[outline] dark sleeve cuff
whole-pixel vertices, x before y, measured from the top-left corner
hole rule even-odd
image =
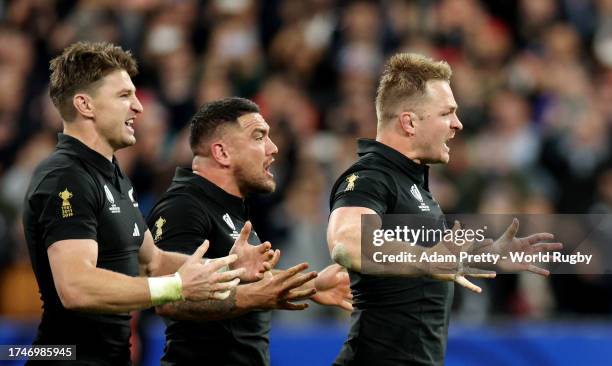
[[[384,205],[379,202],[374,198],[364,194],[360,194],[356,192],[352,192],[349,194],[341,194],[334,202],[331,211],[341,207],[364,207],[369,208],[375,211],[378,215],[382,215],[386,212]]]

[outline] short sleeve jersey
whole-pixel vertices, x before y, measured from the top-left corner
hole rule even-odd
[[[105,364],[125,364],[129,362],[130,314],[96,314],[69,310],[63,307],[55,287],[47,253],[48,248],[58,241],[73,239],[90,239],[97,243],[97,267],[132,276],[138,276],[138,253],[147,229],[146,224],[139,210],[130,180],[122,173],[115,160],[110,161],[74,138],[60,133],[59,141],[55,151],[35,170],[26,194],[23,217],[24,229],[33,269],[38,283],[43,305],[43,314],[35,344],[77,344],[79,360],[95,360]]]
[[[216,258],[228,255],[231,248],[248,218],[248,208],[244,200],[228,193],[216,185],[188,169],[178,168],[170,186],[148,216],[147,222],[156,243],[163,250],[192,254],[203,241],[208,238],[210,245],[205,257]],[[270,311],[253,311],[231,319],[202,322],[178,321],[166,319],[166,345],[161,365],[178,365],[193,364],[194,360],[199,360],[207,365],[269,365],[269,336],[271,316]],[[250,244],[259,244],[260,240],[253,230],[249,239]]]
[[[336,361],[338,365],[370,364],[385,365],[407,364],[414,365],[443,365],[449,317],[453,296],[453,283],[437,281],[427,278],[380,277],[349,271],[355,310],[352,315],[353,320],[348,339]],[[359,160],[339,177],[332,190],[330,200],[331,211],[341,207],[364,207],[372,209],[379,215],[390,214],[411,214],[422,219],[426,226],[440,228],[444,226],[444,216],[439,206],[428,190],[428,166],[415,163],[390,147],[374,140],[360,139],[358,143]]]

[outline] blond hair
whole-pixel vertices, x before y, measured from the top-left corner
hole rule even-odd
[[[376,98],[376,111],[379,128],[386,121],[390,120],[396,116],[398,106],[407,101],[422,97],[426,91],[426,83],[430,80],[441,80],[450,82],[452,72],[450,67],[446,61],[436,61],[428,57],[422,55],[410,53],[400,53],[393,56],[387,61],[378,86]]]

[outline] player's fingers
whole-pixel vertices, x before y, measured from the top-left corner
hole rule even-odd
[[[493,274],[469,274],[465,275],[474,278],[492,279],[496,277],[496,273],[491,273]]]
[[[275,274],[275,276],[278,280],[283,281],[287,279],[308,268],[308,263],[304,262],[289,268],[277,274]]]
[[[556,242],[558,243],[542,243],[532,244],[531,248],[533,252],[552,251],[557,251],[563,249],[563,245],[564,244]]]
[[[461,271],[461,274],[465,274],[469,275],[473,277],[477,275],[480,276],[484,276],[480,278],[495,278],[496,274],[496,272],[495,271],[480,269],[480,268],[464,266]]]
[[[250,221],[246,221],[240,232],[238,239],[235,241],[238,243],[242,243],[246,244],[250,235],[252,227],[252,225]]]
[[[236,254],[232,254],[225,257],[217,258],[208,262],[206,265],[211,267],[212,271],[215,272],[224,267],[236,261],[238,257],[237,256]]]
[[[554,239],[554,235],[550,233],[538,233],[530,235],[526,238],[530,244],[547,241]]]
[[[215,292],[222,292],[230,290],[234,288],[240,283],[240,279],[239,278],[235,278],[234,280],[227,282],[223,282],[215,283],[215,284],[211,286],[211,290]]]
[[[550,273],[548,270],[530,264],[527,269],[528,271],[542,276],[547,277],[551,274]]]
[[[293,310],[291,311],[302,310],[308,308],[308,303],[299,303],[297,304],[289,302],[283,302],[283,303],[279,305],[278,309],[287,310]]]
[[[201,261],[204,255],[208,249],[209,247],[209,241],[205,240],[195,251],[188,259],[188,261],[193,262],[197,262]]]
[[[231,290],[227,290],[229,291],[219,292],[214,292],[212,295],[213,299],[220,300],[224,300],[229,297],[230,293],[231,295]]]
[[[283,285],[284,290],[290,290],[296,288],[317,277],[317,273],[313,271],[308,273],[294,276],[286,280]]]
[[[256,249],[258,253],[264,254],[271,249],[271,243],[267,241],[263,243],[256,246]]]
[[[272,259],[269,261],[271,268],[271,269],[275,268],[278,263],[279,262],[281,253],[280,250],[276,249],[274,252]]]
[[[519,226],[519,222],[517,218],[513,218],[512,222],[508,227],[505,232],[504,231],[503,237],[507,239],[511,239],[516,236],[516,234],[518,231]]]
[[[472,291],[477,293],[481,293],[482,289],[471,282],[466,278],[463,276],[458,276],[455,278],[455,282],[460,285]]]
[[[345,300],[341,302],[340,307],[345,310],[350,311],[354,310],[353,309],[352,303],[348,301]]]
[[[231,281],[238,278],[246,273],[246,269],[244,268],[239,268],[237,269],[228,271],[220,272],[215,273],[213,278],[215,282],[226,282]]]
[[[316,295],[316,289],[312,288],[311,289],[301,290],[297,290],[289,291],[288,295],[286,296],[286,300],[291,301],[299,301],[308,299],[314,295],[315,293]]]

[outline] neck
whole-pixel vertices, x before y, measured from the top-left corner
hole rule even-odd
[[[98,133],[95,128],[92,121],[84,121],[64,122],[64,128],[63,133],[77,139],[88,147],[106,158],[112,162],[114,150]]]
[[[418,151],[415,147],[412,139],[415,137],[402,135],[390,130],[389,128],[378,131],[376,138],[376,142],[377,141],[384,144],[396,150],[405,156],[409,159],[421,165],[421,159]]]
[[[192,162],[192,169],[193,173],[206,179],[219,187],[229,194],[237,197],[244,198],[244,195],[241,193],[235,178],[229,167],[225,167],[220,165],[213,159],[207,157],[195,156]]]

